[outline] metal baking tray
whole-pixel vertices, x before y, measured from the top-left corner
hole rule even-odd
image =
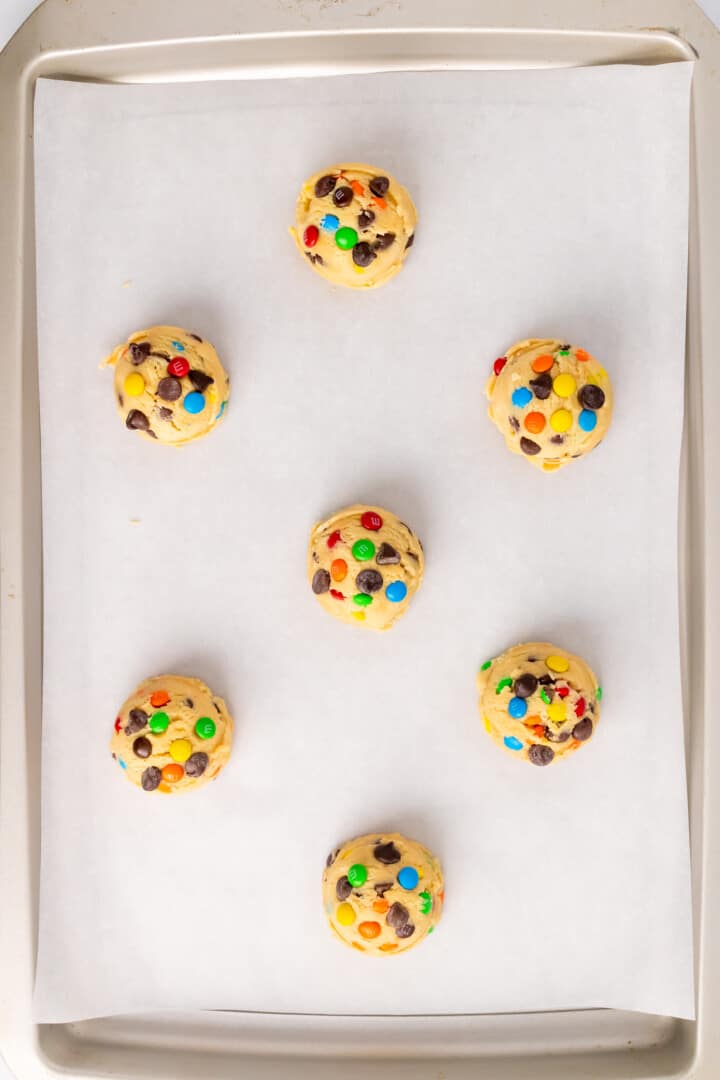
[[[720,734],[704,714],[714,664],[720,657],[720,573],[711,555],[720,548],[720,499],[710,463],[720,459],[720,424],[712,422],[714,402],[720,399],[720,367],[711,361],[710,347],[720,336],[720,35],[692,0],[479,0],[208,0],[46,0],[0,55],[0,268],[0,311],[3,334],[0,435],[0,1047],[19,1080],[53,1076],[269,1080],[273,1078],[419,1080],[561,1080],[690,1076],[703,1080],[720,1076],[720,1026],[712,1021],[720,1005],[720,925],[709,903],[720,889]],[[680,506],[681,610],[686,737],[691,816],[698,1022],[610,1010],[440,1017],[341,1017],[219,1012],[112,1017],[72,1024],[35,1025],[31,1010],[36,942],[39,865],[42,603],[40,438],[35,313],[33,174],[33,94],[37,77],[57,77],[101,81],[184,81],[334,74],[378,70],[568,66],[615,63],[654,64],[697,58],[693,92],[686,415]]]

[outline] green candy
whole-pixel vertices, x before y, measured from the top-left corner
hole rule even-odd
[[[343,250],[351,250],[358,242],[358,234],[355,229],[345,226],[337,229],[334,235],[336,245]]]
[[[152,715],[149,720],[148,723],[150,730],[154,733],[162,733],[166,731],[169,725],[170,720],[167,713],[160,711]]]
[[[367,868],[362,864],[354,864],[348,869],[347,877],[350,884],[353,888],[359,888],[365,884],[368,874]]]
[[[497,685],[495,693],[499,695],[504,688],[513,685],[513,679],[508,677],[507,677],[500,680]]]
[[[598,686],[596,692],[596,700],[601,701],[603,696],[603,692],[602,687]]]
[[[569,350],[559,350],[557,355],[564,356],[570,355],[569,354]]]
[[[353,557],[359,562],[368,561],[374,557],[375,553],[375,545],[370,539],[360,539],[353,544],[352,551]]]
[[[490,667],[493,661],[489,660],[482,664],[480,671],[484,671],[490,668]]]
[[[201,717],[197,722],[195,726],[195,734],[201,739],[210,739],[215,735],[216,729],[216,724],[210,717]]]
[[[550,704],[550,697],[548,696],[547,691],[543,688],[540,695],[542,700],[545,704]]]
[[[432,909],[432,899],[430,893],[426,891],[424,891],[419,894],[419,899],[422,901],[420,910],[422,914],[428,914]]]
[[[371,595],[362,593],[354,594],[353,601],[357,606],[363,607],[368,606],[374,601]]]
[[[434,930],[434,925],[431,925],[428,929],[427,931],[428,935],[432,933]]]

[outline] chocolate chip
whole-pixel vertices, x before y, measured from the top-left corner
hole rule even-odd
[[[552,732],[547,726],[545,729],[545,738],[552,742],[559,743],[565,743],[570,737],[570,733],[566,731]]]
[[[336,896],[338,900],[342,901],[346,900],[352,891],[352,887],[347,876],[341,876],[336,883]]]
[[[509,423],[512,428],[516,432],[520,430],[520,425],[519,421],[516,417],[511,415],[508,418]]]
[[[149,428],[148,427],[147,432],[147,433],[151,438],[156,439],[157,439],[157,437],[156,433]]]
[[[172,410],[168,408],[164,407],[157,407],[156,411],[159,417],[164,420],[168,421],[172,420],[174,414]]]
[[[408,550],[407,555],[412,558],[417,562],[419,562],[419,557],[415,552]],[[419,539],[417,543],[420,543]],[[422,547],[422,544],[419,545]]]
[[[184,698],[184,703],[187,708],[192,709],[194,708],[194,703],[192,699],[188,697]]]
[[[359,572],[356,577],[355,582],[359,592],[369,594],[377,592],[382,588],[383,581],[382,575],[377,571],[372,569],[366,569]]]
[[[360,212],[358,216],[358,228],[365,230],[372,224],[375,219],[375,214],[372,210],[366,209]]]
[[[531,655],[527,657],[527,661],[530,663],[534,663],[538,661],[537,657]]]
[[[527,455],[533,456],[539,453],[541,448],[537,443],[523,436],[520,440],[520,445],[523,452]]]
[[[377,257],[375,253],[368,242],[361,241],[352,248],[352,259],[356,266],[363,267],[368,267]]]
[[[513,689],[516,696],[520,698],[528,698],[536,691],[538,684],[537,678],[532,673],[524,673],[515,680]]]
[[[124,406],[124,399],[122,394],[118,394],[118,401],[121,408],[125,407]]]
[[[185,771],[187,776],[192,777],[198,777],[202,775],[208,766],[209,760],[208,755],[203,752],[195,752],[189,757],[185,763]]]
[[[369,188],[373,195],[381,198],[385,196],[389,188],[389,179],[384,176],[376,176],[371,179],[369,183]]]
[[[386,892],[392,888],[394,883],[392,882],[385,882],[381,883],[378,883],[373,886],[378,896],[382,898]]]
[[[546,686],[545,689],[545,693],[548,699],[551,704],[554,698],[555,694],[554,688]]]
[[[415,926],[410,921],[396,928],[395,932],[397,937],[402,939],[409,938],[415,931]]]
[[[541,373],[535,378],[530,380],[529,384],[538,400],[544,400],[548,398],[552,390],[552,378],[549,373]]]
[[[385,250],[393,244],[396,238],[396,234],[392,232],[386,232],[388,233],[378,234],[374,243],[375,250]]]
[[[339,848],[338,848],[328,854],[326,861],[326,867],[329,868],[333,864],[337,857],[339,853]]]
[[[583,408],[594,411],[602,408],[605,402],[605,394],[601,387],[594,384],[589,383],[581,387],[578,395],[578,399]]]
[[[214,382],[214,379],[202,371],[195,369],[191,369],[188,373],[188,377],[195,390],[202,393]]]
[[[187,335],[195,340],[199,342],[202,342],[203,340],[200,336],[196,334],[191,332],[187,332]]]
[[[312,580],[312,590],[317,595],[323,594],[329,590],[331,578],[329,572],[324,569],[318,569],[315,573]]]
[[[550,675],[546,674],[538,678],[538,684],[545,686],[549,685],[554,682],[554,681]]]
[[[117,760],[116,754],[113,752],[111,755],[113,759],[113,760]]]
[[[179,380],[171,376],[167,376],[160,380],[157,389],[158,396],[164,400],[169,401],[175,401],[181,396],[182,390],[181,384]]]
[[[554,444],[558,445],[563,444],[565,440],[564,435],[556,434],[552,436],[550,441]]]
[[[134,342],[130,344],[129,351],[129,356],[130,360],[133,365],[139,365],[146,359],[150,352],[151,346],[149,342]]]
[[[409,911],[402,903],[396,902],[390,906],[386,916],[386,924],[396,930],[400,927],[406,924],[409,920]]]
[[[579,741],[585,741],[591,737],[593,730],[593,724],[589,717],[585,717],[575,725],[572,731],[573,738]]]
[[[389,842],[378,844],[374,849],[374,856],[377,861],[385,865],[390,865],[399,862],[401,858],[401,854],[393,842]]]
[[[131,430],[135,429],[145,431],[149,430],[149,422],[147,416],[141,411],[137,409],[131,409],[126,418],[126,427]]]
[[[143,709],[135,708],[130,711],[128,722],[124,729],[125,735],[133,735],[140,731],[147,725],[148,719],[148,715]]]
[[[314,262],[321,265],[324,265],[324,261],[321,255],[315,253],[314,258]]]
[[[413,246],[414,242],[414,234],[411,234],[408,239],[405,246],[405,250],[409,249]]]
[[[153,791],[158,787],[162,779],[162,772],[157,766],[150,766],[142,772],[141,782],[142,788],[146,791]]]
[[[221,715],[221,710],[219,706],[216,702],[213,702],[215,708],[219,715],[220,713]]]
[[[382,542],[376,554],[376,563],[379,565],[392,565],[400,562],[400,556],[398,552],[393,546],[386,542]]]
[[[545,766],[550,764],[554,758],[555,754],[551,748],[540,744],[532,744],[528,752],[528,757],[531,763],[538,766]]]
[[[335,188],[336,182],[336,177],[329,175],[325,175],[318,180],[315,185],[315,196],[319,198],[325,197]]]
[[[312,553],[312,558],[315,563],[319,563],[319,558],[318,554],[314,551]]]
[[[333,193],[333,201],[336,207],[343,208],[349,206],[352,202],[354,197],[352,188],[345,186],[340,186],[335,189]]]
[[[562,344],[560,347],[560,351],[568,351],[573,347],[569,344]]]
[[[146,736],[140,736],[133,742],[133,751],[135,755],[141,758],[148,758],[152,752],[152,743]]]

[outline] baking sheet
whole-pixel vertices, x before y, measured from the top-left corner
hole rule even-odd
[[[650,68],[378,75],[349,78],[172,86],[105,86],[40,82],[36,101],[38,294],[42,413],[45,591],[42,877],[36,1015],[43,1022],[163,1007],[347,1013],[447,1013],[612,1006],[689,1017],[693,1014],[687,825],[678,653],[676,541],[678,461],[682,418],[690,64]],[[491,361],[518,337],[557,334],[583,344],[608,362],[618,401],[610,437],[591,458],[547,478],[509,454],[486,417],[482,390]],[[350,158],[376,161],[405,181],[419,205],[418,243],[398,280],[373,295],[335,291],[305,268],[286,234],[299,182],[322,163]],[[434,937],[396,963],[377,964],[338,946],[325,925],[318,887],[326,850],[355,833],[392,827],[418,837],[440,854],[448,878],[446,912]],[[592,744],[556,769],[530,769],[498,751],[482,731],[474,701],[477,664],[512,642],[545,637],[587,656],[606,689],[602,722]],[[106,748],[117,706],[144,675],[169,670],[197,673],[228,699],[239,726],[234,758],[219,782],[185,799],[151,799],[122,780]],[[427,549],[427,577],[406,618],[388,635],[335,625],[314,602],[304,578],[306,539],[313,519],[354,500],[388,505],[418,530]],[[175,452],[130,438],[115,415],[110,376],[95,365],[130,329],[174,321],[214,341],[233,376],[227,423],[200,444]]]

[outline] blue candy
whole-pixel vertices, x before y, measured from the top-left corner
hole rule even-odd
[[[512,398],[512,404],[519,408],[523,408],[531,402],[533,396],[531,391],[525,387],[519,387],[513,391]]]
[[[411,891],[416,888],[419,880],[419,875],[416,869],[408,866],[402,868],[398,874],[397,880],[401,887],[407,891]]]
[[[594,411],[583,409],[579,415],[578,422],[580,427],[583,431],[590,432],[595,428],[597,421],[596,413]]]
[[[527,714],[527,704],[525,700],[516,696],[511,698],[508,705],[508,712],[510,716],[516,719],[521,719]]]
[[[187,394],[183,402],[184,407],[187,412],[191,414],[198,414],[205,408],[205,399],[202,393],[193,391]]]
[[[226,400],[222,402],[222,403],[216,417],[216,420],[221,418],[225,410],[227,404],[227,400]]]
[[[320,227],[325,230],[331,232],[335,232],[339,227],[339,220],[337,216],[333,214],[325,214],[320,221]]]
[[[522,742],[513,736],[505,736],[504,739],[504,744],[510,749],[516,751],[521,750],[523,746]]]
[[[180,342],[176,341],[172,341],[172,346],[177,350],[181,352],[185,352],[185,346]]]
[[[120,765],[122,769],[126,770],[127,769],[127,765],[126,764],[122,758],[118,758],[119,765]]]
[[[398,580],[389,584],[386,588],[385,593],[388,600],[393,603],[398,603],[404,600],[407,594],[407,587],[404,582]]]

